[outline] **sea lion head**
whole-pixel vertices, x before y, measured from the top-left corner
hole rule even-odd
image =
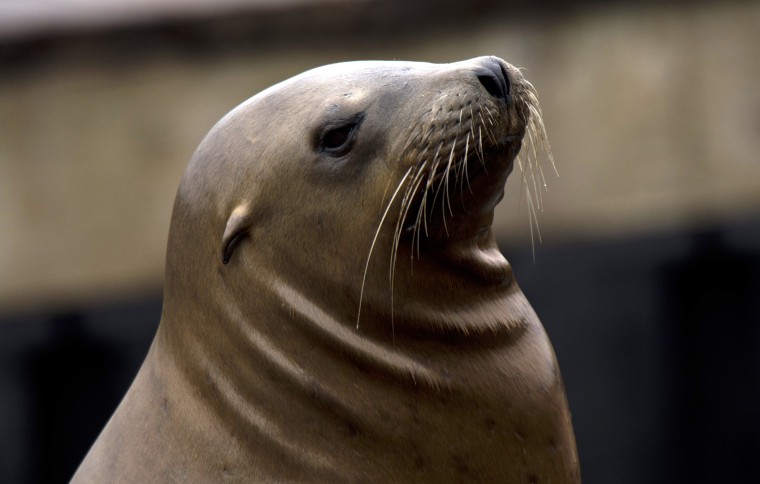
[[[453,328],[462,332],[479,331],[519,323],[519,310],[509,322],[492,305],[501,303],[513,284],[510,266],[498,250],[491,228],[494,208],[501,198],[524,136],[538,112],[533,89],[516,68],[493,56],[448,64],[401,62],[350,62],[325,66],[306,72],[263,91],[227,114],[209,133],[195,153],[181,183],[175,204],[167,261],[167,295],[183,288],[190,291],[177,299],[203,299],[203,292],[218,300],[221,292],[239,302],[262,296],[251,288],[283,284],[331,311],[336,318],[383,331],[399,328]],[[461,307],[473,314],[465,322],[439,315],[456,313]]]

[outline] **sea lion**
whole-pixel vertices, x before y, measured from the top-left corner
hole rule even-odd
[[[241,104],[216,124],[195,152],[178,188],[169,234],[163,311],[158,332],[133,384],[76,473],[73,482],[472,482],[579,483],[577,453],[564,391],[553,350],[538,319],[516,283],[510,266],[496,245],[490,222],[527,130],[540,136],[540,117],[533,89],[516,68],[493,56],[455,63],[351,62],[317,68],[273,86]]]

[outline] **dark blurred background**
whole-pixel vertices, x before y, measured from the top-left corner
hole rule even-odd
[[[740,1],[518,1],[228,0],[136,0],[120,3],[98,0],[0,1],[0,483],[66,483],[127,388],[148,348],[160,316],[164,253],[173,197],[186,162],[205,133],[228,110],[265,87],[311,67],[342,60],[398,59],[446,62],[493,53],[520,67],[538,89],[560,176],[549,175],[540,222],[543,243],[532,249],[526,205],[520,202],[520,173],[514,173],[495,223],[500,244],[551,337],[560,362],[573,415],[585,484],[754,482],[760,450],[760,162],[760,2]]]

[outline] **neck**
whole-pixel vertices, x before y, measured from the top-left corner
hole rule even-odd
[[[323,279],[328,276],[293,274],[289,277],[264,267],[235,278],[218,277],[214,296],[205,301],[187,297],[169,299],[196,302],[197,308],[172,308],[168,301],[161,329],[169,349],[183,354],[182,361],[196,361],[196,370],[215,374],[214,365],[218,365],[219,380],[232,382],[235,388],[249,388],[264,367],[306,390],[321,367],[297,363],[307,353],[314,360],[357,365],[412,384],[422,383],[437,388],[444,384],[427,352],[434,354],[443,346],[469,347],[510,340],[534,314],[515,282],[510,267],[491,240],[479,243],[467,242],[437,250],[424,251],[419,259],[412,256],[411,246],[400,246],[392,288],[386,277],[375,278],[368,285],[359,319],[359,288]],[[193,328],[183,327],[185,320],[198,322]],[[194,318],[183,317],[182,312],[194,311]]]
[[[397,431],[418,432],[427,427],[444,428],[452,395],[493,395],[485,408],[495,410],[510,392],[520,391],[502,372],[510,370],[511,361],[531,355],[531,335],[537,332],[534,315],[510,275],[495,284],[481,279],[479,285],[460,280],[463,268],[452,264],[444,274],[427,277],[429,269],[439,271],[444,260],[432,255],[414,261],[414,277],[406,270],[411,258],[398,262],[396,282],[394,309],[390,311],[388,285],[374,283],[357,329],[358,294],[327,283],[306,286],[303,278],[284,278],[270,270],[248,271],[245,280],[228,280],[220,274],[214,297],[207,301],[194,300],[194,307],[173,307],[169,297],[156,344],[173,362],[184,380],[185,398],[201,401],[200,406],[227,430],[221,435],[199,432],[195,438],[207,445],[239,445],[241,455],[277,454],[261,461],[269,465],[278,462],[299,475],[321,476],[326,480],[343,479],[337,470],[349,468],[337,462],[338,456],[359,453],[380,467],[383,453],[394,446]],[[409,409],[419,407],[421,422],[408,415]],[[525,381],[518,366],[511,377],[515,382]],[[182,321],[200,321],[194,328],[182,328]],[[264,469],[264,474],[283,476],[275,469]],[[189,414],[185,425],[192,427],[194,416]],[[514,357],[504,360],[506,347]],[[444,452],[431,447],[424,452]],[[472,419],[486,418],[474,412]],[[193,298],[181,298],[185,305]]]

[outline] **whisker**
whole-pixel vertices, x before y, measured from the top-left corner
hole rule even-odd
[[[464,170],[468,188],[470,194],[473,194],[472,188],[470,184],[468,172],[468,162],[469,144],[470,134],[468,131],[465,144],[465,149],[463,157],[463,163],[465,166]]]
[[[484,158],[485,154],[483,146],[482,137],[482,131],[481,126],[478,126],[479,143],[480,153],[481,162],[483,163],[483,166],[485,166],[485,162]]]
[[[403,222],[406,218],[418,186],[422,179],[419,175],[423,171],[419,166],[414,178],[418,181],[407,186],[407,187],[402,205],[394,232],[393,240],[390,259],[389,276],[391,311],[391,325],[393,338],[395,339],[394,301],[395,275],[396,262],[398,257],[398,250],[403,229]]]
[[[445,183],[445,199],[447,200],[449,209],[449,213],[453,216],[453,211],[451,206],[449,185],[449,181],[451,170],[453,160],[458,139],[458,137],[455,139],[450,152],[446,169],[444,173]],[[445,216],[444,219],[445,222]]]
[[[383,224],[388,213],[399,191],[404,184],[413,167],[410,167],[403,176],[387,205],[374,236],[369,251],[362,280],[357,318],[356,328],[359,329],[359,325],[364,292],[368,270],[372,254]]]
[[[394,243],[392,249],[392,263],[395,267],[395,262],[402,232],[403,223],[406,219],[414,198],[425,175],[425,171],[424,168],[427,162],[423,162],[418,169],[412,181],[409,185],[406,193],[402,202],[402,207],[397,224],[397,229],[394,234]],[[414,234],[418,229],[418,224],[417,219],[413,227],[413,237],[414,239]],[[421,208],[424,201],[425,193],[421,202]],[[418,211],[418,218],[419,216],[419,209]]]
[[[526,125],[525,130],[524,148],[515,161],[522,172],[520,188],[521,192],[519,209],[522,202],[522,192],[525,192],[531,237],[531,244],[533,256],[535,262],[535,240],[542,244],[542,237],[537,213],[544,210],[543,192],[548,190],[546,175],[541,161],[548,159],[556,175],[559,176],[544,125],[542,113],[534,86],[526,80],[522,80],[517,87],[519,96],[523,99],[520,115],[524,117]]]

